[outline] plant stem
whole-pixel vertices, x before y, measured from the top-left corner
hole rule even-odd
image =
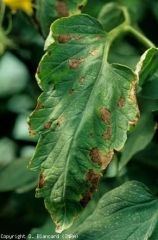
[[[125,30],[130,33],[134,35],[139,41],[143,43],[146,47],[151,48],[155,48],[156,46],[147,38],[140,32],[131,26],[130,25],[126,25]]]

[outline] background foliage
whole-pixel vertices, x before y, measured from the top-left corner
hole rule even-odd
[[[14,47],[6,50],[0,58],[0,112],[1,116],[0,147],[0,208],[1,232],[4,234],[35,234],[55,234],[55,227],[43,204],[43,199],[36,199],[34,196],[34,190],[37,185],[37,181],[39,173],[29,172],[26,168],[35,149],[37,139],[29,136],[26,118],[32,111],[36,104],[36,100],[40,93],[34,76],[36,71],[37,66],[43,54],[43,49],[44,41],[40,34],[34,21],[22,11],[18,11],[12,18],[12,28],[9,37],[15,43]],[[122,152],[116,155],[106,171],[99,185],[98,191],[94,195],[92,201],[87,207],[84,213],[66,233],[73,233],[74,229],[93,212],[96,206],[98,199],[110,190],[130,180],[137,180],[147,185],[151,190],[153,194],[158,195],[158,169],[157,156],[158,158],[157,145],[158,138],[156,124],[157,116],[157,112],[154,113],[153,118],[155,122],[152,122],[151,111],[157,107],[157,82],[156,82],[158,71],[154,76],[152,88],[156,97],[151,100],[148,82],[144,85],[142,96],[139,96],[138,101],[142,114],[140,121],[134,131],[130,134],[127,142]],[[128,7],[132,17],[133,22],[137,22],[140,28],[151,41],[158,45],[157,31],[158,21],[158,5],[156,0],[119,0],[115,2]],[[129,66],[134,69],[136,64],[139,59],[141,54],[145,51],[145,47],[129,36],[121,40],[117,41],[113,44],[109,60],[111,62],[118,62]],[[87,4],[83,9],[83,12],[95,17],[99,16],[100,21],[102,21],[102,14],[98,14],[105,4],[112,1],[98,0],[89,0]],[[4,21],[4,29],[8,24],[8,17],[11,11],[7,9]],[[104,21],[105,27],[112,28],[116,25],[115,21],[108,20],[114,24],[111,27],[108,22]],[[120,16],[120,22],[122,17],[118,11],[114,17]]]

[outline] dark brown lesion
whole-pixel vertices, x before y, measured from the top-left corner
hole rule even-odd
[[[69,92],[71,94],[75,93],[74,92],[74,89],[70,89]]]
[[[60,126],[64,119],[64,116],[62,116],[58,119],[57,124],[59,126]]]
[[[101,168],[101,170],[103,170],[107,167],[111,160],[113,155],[113,151],[103,154],[101,151],[99,151],[97,147],[93,148],[92,148],[89,155],[90,155],[91,161],[98,164]]]
[[[45,183],[44,174],[42,173],[40,173],[38,185],[38,189],[39,187],[40,189],[44,187]]]
[[[91,186],[87,189],[86,189],[82,195],[82,199],[80,200],[80,204],[84,207],[88,204],[92,197],[93,192],[97,190],[98,184],[100,177],[100,175],[96,173],[91,169],[89,169],[86,175],[85,181]]]

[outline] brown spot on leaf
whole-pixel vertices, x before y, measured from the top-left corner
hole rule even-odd
[[[78,5],[78,9],[81,11],[83,7],[83,5]]]
[[[98,49],[94,49],[93,51],[89,53],[90,56],[94,56],[98,54],[99,54],[99,53]]]
[[[32,123],[28,122],[28,131],[31,137],[35,136],[36,134],[32,129],[31,124]]]
[[[65,17],[69,16],[69,12],[67,4],[64,0],[57,0],[55,4],[55,9],[59,18],[61,17]]]
[[[58,38],[58,42],[61,43],[66,43],[72,39],[72,37],[68,34],[61,34],[63,35],[59,35]]]
[[[58,119],[57,124],[59,126],[60,126],[64,119],[64,116],[62,116]]]
[[[76,69],[79,65],[85,61],[85,59],[83,58],[73,58],[75,59],[71,59],[70,58],[69,63],[70,68]]]
[[[113,155],[113,151],[106,154],[104,154],[100,152],[99,152],[98,148],[94,147],[96,148],[92,148],[92,150],[90,152],[90,157],[93,162],[99,164],[97,165],[101,166],[101,169],[104,170],[107,166],[111,160]]]
[[[44,123],[44,129],[50,129],[51,125],[52,125],[52,121],[51,120],[49,121]]]
[[[51,50],[50,52],[49,50],[47,54],[50,56],[52,54]]]
[[[85,79],[85,77],[83,77],[79,79],[79,82],[83,82]]]
[[[96,173],[91,169],[89,169],[88,173],[86,175],[86,180],[89,184],[90,182],[92,192],[95,192],[93,191],[97,190],[98,183],[100,178],[100,175]]]
[[[111,114],[109,110],[105,108],[101,108],[100,111],[102,120],[106,122],[108,124],[110,124],[110,120]]]
[[[69,93],[72,94],[74,93],[74,89],[70,89]]]
[[[36,71],[38,75],[40,72],[40,67],[38,66]]]
[[[43,187],[45,184],[44,174],[42,173],[40,173],[39,181],[38,186],[38,188],[41,188],[39,189],[43,188]]]
[[[85,208],[87,204],[88,204],[91,199],[92,195],[92,191],[91,193],[90,189],[86,189],[84,193],[82,195],[82,199],[80,201],[81,206]]]
[[[90,137],[93,137],[95,135],[92,133],[90,133]]]
[[[90,188],[85,190],[85,191],[82,195],[82,199],[80,200],[80,204],[84,207],[86,206],[91,199],[93,192],[97,190],[98,184],[100,177],[100,175],[96,173],[91,169],[90,168],[86,175],[86,180],[85,178],[86,182],[90,185]]]
[[[117,107],[120,108],[122,108],[124,105],[125,104],[124,101],[123,97],[120,97],[117,103]]]
[[[43,104],[38,100],[37,103],[35,110],[36,111],[44,108]]]
[[[104,37],[100,35],[95,37],[98,38],[96,39],[102,40],[103,38]]]
[[[112,135],[111,130],[111,126],[109,124],[107,127],[107,132],[102,134],[102,137],[106,140],[110,140]]]

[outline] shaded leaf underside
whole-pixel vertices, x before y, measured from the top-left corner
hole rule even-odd
[[[51,27],[51,33],[54,43],[49,46],[46,53],[40,63],[37,72],[37,80],[43,92],[39,98],[37,106],[35,110],[29,118],[30,132],[33,135],[40,133],[40,138],[33,158],[29,166],[31,170],[40,170],[41,172],[39,183],[37,190],[37,197],[45,197],[45,204],[57,226],[57,231],[60,232],[70,226],[75,218],[79,215],[91,198],[92,193],[97,189],[97,185],[103,171],[111,160],[114,150],[120,150],[123,146],[126,140],[126,133],[129,127],[129,124],[134,122],[137,111],[134,88],[136,80],[136,75],[127,67],[116,64],[109,65],[106,60],[106,44],[108,41],[108,35],[104,31],[98,21],[91,17],[86,15],[77,15],[57,20]]]

